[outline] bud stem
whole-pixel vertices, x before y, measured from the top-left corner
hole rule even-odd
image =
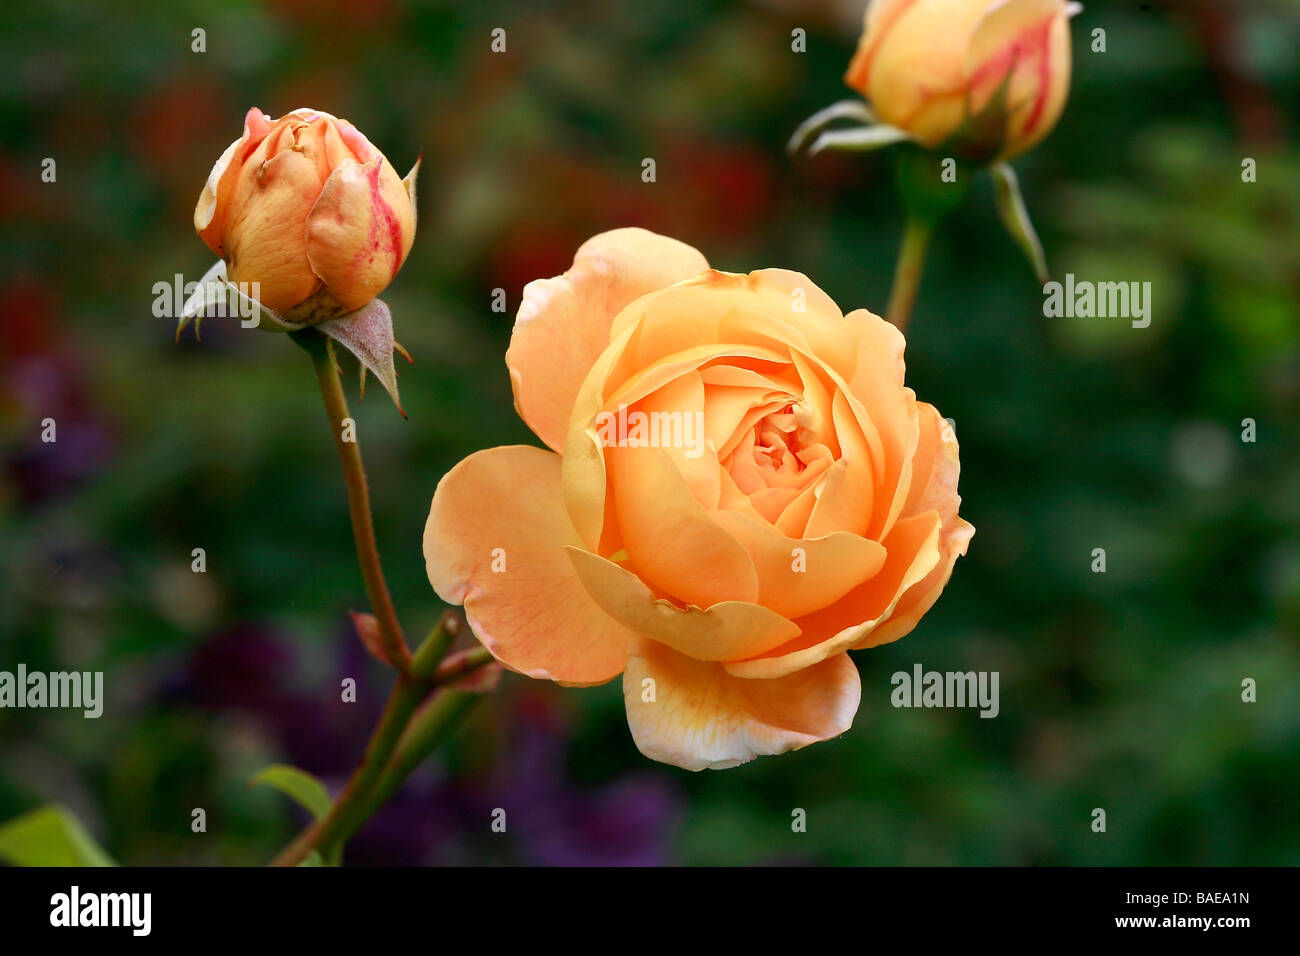
[[[292,338],[310,354],[343,470],[356,549],[368,598],[380,628],[380,638],[389,659],[403,675],[409,671],[411,659],[384,576],[374,532],[367,483],[359,444],[349,429],[350,437],[345,440],[344,420],[349,418],[349,410],[336,367],[325,337],[313,328],[293,333]]]
[[[906,221],[900,250],[896,265],[887,312],[888,319],[902,331],[906,332],[918,291],[926,254],[933,231],[933,224],[917,216],[909,214]]]

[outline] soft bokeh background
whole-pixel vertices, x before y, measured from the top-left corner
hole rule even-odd
[[[302,817],[280,794],[245,783],[265,763],[294,762],[337,787],[358,757],[389,680],[357,647],[345,612],[365,607],[337,464],[306,357],[286,339],[211,320],[177,346],[171,321],[152,317],[154,282],[200,277],[211,261],[190,223],[206,171],[255,103],[273,116],[306,104],[354,119],[402,171],[423,152],[420,229],[410,260],[386,296],[416,367],[401,370],[406,422],[376,387],[359,406],[349,377],[391,586],[408,631],[419,635],[442,609],[424,578],[419,537],[440,474],[476,448],[534,440],[513,413],[503,355],[524,282],[563,271],[581,240],[611,226],[638,224],[691,241],[724,270],[779,266],[805,271],[844,307],[883,310],[900,224],[886,155],[788,158],[783,142],[803,117],[848,94],[840,79],[856,38],[862,0],[644,3],[464,4],[378,0],[93,3],[19,0],[0,16],[0,668],[104,670],[106,713],[0,710],[0,821],[52,800],[67,805],[122,863],[262,863],[293,835]],[[1300,154],[1294,133],[1300,94],[1300,4],[1192,1],[1179,3],[1090,2],[1074,23],[1074,91],[1059,129],[1017,167],[1056,276],[1153,282],[1151,328],[1116,319],[1045,319],[1032,273],[996,223],[989,182],[983,178],[937,240],[909,338],[908,383],[958,423],[965,514],[979,530],[939,605],[905,641],[856,656],[865,692],[853,730],[841,739],[725,772],[693,775],[643,760],[625,728],[619,685],[569,691],[507,674],[498,695],[350,846],[350,863],[1300,864],[1300,444]],[[890,675],[919,661],[930,670],[999,670],[1002,712],[892,709]],[[340,703],[339,680],[358,678],[360,702]],[[508,809],[508,834],[489,833],[491,808]],[[1108,810],[1108,833],[1090,831],[1092,807]],[[508,53],[490,52],[492,28],[507,29]],[[1258,183],[1241,182],[1242,157],[1258,161]],[[39,441],[44,417],[57,419],[57,444]],[[1240,701],[1242,678],[1258,681],[1258,703]],[[208,833],[190,833],[194,807],[206,808]],[[39,181],[44,157],[57,159],[57,183]],[[1107,53],[1089,52],[1093,28],[1106,29]],[[193,548],[206,548],[207,573],[189,571]],[[657,160],[657,183],[640,181],[642,158]],[[193,28],[206,28],[207,53],[190,52]],[[791,833],[792,809],[807,810],[807,833]],[[1108,572],[1090,572],[1095,547],[1107,549]],[[807,53],[791,52],[793,28],[807,29]],[[508,313],[491,311],[493,289],[506,289]],[[1257,422],[1258,441],[1242,443],[1242,419]]]

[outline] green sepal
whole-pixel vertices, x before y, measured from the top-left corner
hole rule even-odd
[[[1025,254],[1031,265],[1040,284],[1046,284],[1050,278],[1046,264],[1044,251],[1028,213],[1015,172],[1009,164],[1000,161],[989,168],[994,181],[996,204],[999,216],[1008,232]]]

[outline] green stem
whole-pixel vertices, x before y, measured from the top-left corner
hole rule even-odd
[[[906,332],[918,292],[926,254],[933,231],[933,224],[913,215],[909,215],[906,220],[902,242],[895,270],[887,313],[888,319],[902,331]]]
[[[423,760],[441,744],[484,695],[480,693],[447,688],[439,691],[418,710],[403,734],[393,755],[379,777],[369,795],[356,805],[341,824],[340,839],[345,839],[399,790],[407,778]]]
[[[486,648],[480,647],[441,663],[432,679],[433,685],[437,687],[443,686],[453,683],[460,678],[492,662],[494,658]]]
[[[355,423],[345,436],[344,420],[350,420],[349,410],[332,354],[325,336],[313,329],[292,333],[292,338],[310,354],[344,473],[356,550],[368,598],[379,626],[381,640],[390,662],[403,674],[409,673],[411,659],[383,573],[374,532],[367,483],[359,445],[355,436]]]
[[[441,659],[459,632],[460,618],[448,611],[416,652],[412,661],[411,675],[399,674],[380,720],[368,743],[361,763],[324,818],[309,825],[272,861],[272,866],[295,866],[314,849],[329,850],[345,841],[395,790],[419,761],[418,759],[395,780],[387,768],[399,748],[409,748],[406,735],[421,719],[415,714],[431,688],[442,680]],[[453,680],[492,660],[484,651],[485,661],[476,653],[463,659],[474,662],[469,666],[457,666]],[[374,794],[380,781],[384,780],[384,795],[377,799]],[[447,695],[463,693],[449,690],[437,696],[431,703]],[[430,743],[429,750],[440,741]]]

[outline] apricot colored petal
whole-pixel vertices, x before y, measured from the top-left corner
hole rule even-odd
[[[980,3],[969,0],[919,0],[909,3],[891,3],[881,11],[877,29],[869,31],[845,78],[850,85],[864,92],[883,122],[906,130],[928,147],[937,146],[960,124],[966,112],[963,101],[965,52],[973,31],[988,6],[996,5],[996,0]]]
[[[728,662],[724,666],[732,675],[752,679],[768,679],[785,675],[809,666],[855,646],[873,629],[887,618],[906,590],[924,579],[940,563],[939,545],[941,522],[936,511],[899,520],[885,541],[886,559],[880,572],[827,608],[795,620],[802,632],[799,637],[758,657],[749,660]]]
[[[915,479],[906,509],[908,513],[925,510],[936,510],[943,522],[939,537],[940,562],[926,577],[906,590],[886,620],[860,638],[853,648],[873,647],[899,639],[909,633],[937,600],[950,578],[957,557],[964,555],[975,529],[956,514],[961,500],[957,493],[959,471],[958,442],[950,426],[932,405],[919,403],[921,429],[915,465]]]
[[[306,250],[312,269],[344,310],[356,310],[383,290],[393,279],[408,254],[414,239],[414,219],[407,191],[396,171],[381,155],[366,164],[344,162],[332,171],[306,221]]]
[[[610,377],[614,383],[624,382],[640,371],[654,366],[668,357],[705,344],[745,345],[787,354],[792,347],[814,355],[849,378],[855,372],[857,359],[855,331],[832,300],[804,275],[784,270],[768,269],[740,275],[712,270],[637,300],[617,316],[611,328],[611,339],[631,333]]]
[[[864,95],[868,92],[871,70],[877,50],[892,31],[908,8],[918,0],[871,0],[866,7],[863,19],[863,30],[857,47],[844,77],[846,85]]]
[[[758,594],[758,579],[752,560],[742,545],[713,519],[696,498],[664,449],[618,447],[607,450],[619,531],[631,565],[650,585],[684,604],[708,607],[723,601],[754,601]]]
[[[242,137],[229,145],[216,162],[210,172],[195,209],[194,225],[201,239],[219,257],[225,258],[223,238],[226,224],[230,196],[245,160],[260,145],[272,128],[271,120],[260,109],[253,107],[247,112]]]
[[[694,660],[654,642],[643,642],[630,658],[624,674],[623,688],[629,726],[638,748],[646,757],[689,770],[721,769],[742,764],[757,756],[783,753],[842,734],[850,728],[860,700],[861,687],[857,670],[846,654],[840,654],[798,672],[773,680],[745,680],[731,676],[718,664]]]
[[[913,460],[913,479],[904,508],[906,515],[929,510],[937,510],[946,521],[956,514],[961,500],[958,494],[958,484],[960,472],[959,447],[955,432],[934,406],[924,402],[917,402],[918,434],[917,448]]]
[[[257,282],[260,288],[247,291],[268,309],[282,314],[311,295],[321,285],[308,260],[305,232],[307,217],[319,193],[321,182],[314,162],[292,148],[293,127],[281,120],[246,163],[233,192],[233,210],[226,228],[226,253],[229,280],[236,284]]]
[[[959,517],[941,531],[940,548],[942,556],[940,562],[925,578],[908,588],[901,596],[887,618],[874,628],[868,630],[852,645],[852,649],[863,649],[893,642],[911,632],[923,617],[937,601],[950,578],[957,558],[966,554],[968,544],[975,531],[972,525]]]
[[[874,523],[875,478],[871,452],[862,428],[871,426],[856,419],[850,407],[850,400],[844,391],[836,391],[832,400],[835,428],[840,444],[841,456],[831,467],[807,523],[806,537],[819,537],[838,531],[845,531],[864,536]],[[888,470],[882,479],[888,481]]]
[[[882,540],[899,516],[911,483],[911,464],[918,442],[918,411],[914,392],[903,385],[905,369],[904,357],[905,339],[896,327],[866,310],[857,310],[847,317],[857,327],[859,346],[858,372],[848,381],[849,406],[861,423],[870,420],[870,429],[864,424],[867,435],[872,428],[879,436],[884,468],[876,475],[871,521],[867,530],[867,536]]]
[[[638,634],[664,644],[694,659],[714,661],[757,655],[783,644],[798,634],[798,629],[791,621],[760,605],[738,601],[720,602],[706,609],[694,606],[681,607],[666,599],[657,597],[637,575],[616,563],[578,547],[569,547],[567,551],[573,567],[595,602],[610,616]]]
[[[709,446],[704,419],[705,391],[700,374],[692,369],[674,379],[635,404],[629,411],[643,413],[649,436],[659,442],[658,446],[671,460],[698,502],[707,510],[717,507],[720,491],[720,471],[716,452]],[[618,431],[618,411],[612,411],[606,420],[612,434]],[[634,426],[627,429],[630,437]]]
[[[535,447],[509,446],[488,449],[467,457],[444,476],[435,493],[424,534],[423,548],[430,582],[443,601],[464,605],[469,625],[485,647],[506,666],[529,676],[582,685],[608,682],[622,670],[631,633],[596,606],[565,555],[565,548],[579,543],[562,505],[559,456]]]
[[[885,562],[886,550],[881,544],[847,532],[838,532],[819,538],[789,538],[770,525],[738,511],[721,511],[714,514],[714,520],[739,540],[749,553],[760,577],[758,603],[787,618],[794,619],[826,607],[879,572]]]
[[[588,240],[577,250],[572,267],[559,277],[531,282],[525,287],[506,358],[518,412],[527,425],[552,449],[562,450],[578,392],[592,365],[610,343],[610,326],[616,315],[635,299],[699,273],[709,266],[701,253],[685,243],[638,228],[624,228],[602,233]]]
[[[1054,127],[1067,99],[1071,66],[1068,17],[1064,0],[1010,0],[991,6],[973,33],[965,65],[970,90],[970,110],[980,112],[1005,82],[1007,115],[1006,144],[999,157],[1005,159],[1023,152],[1043,138]]]

